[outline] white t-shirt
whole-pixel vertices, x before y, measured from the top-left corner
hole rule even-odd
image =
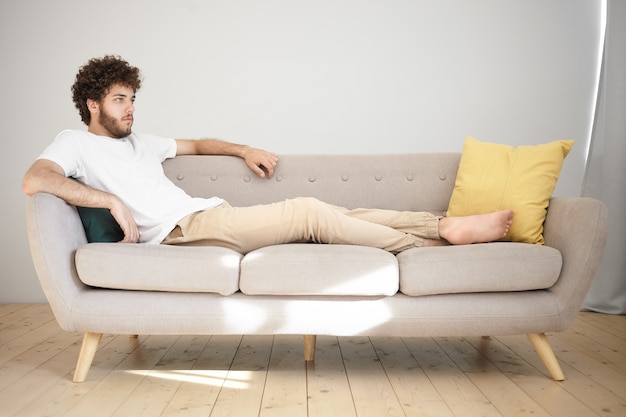
[[[164,174],[161,163],[166,159],[176,156],[176,143],[174,139],[132,132],[127,138],[117,139],[95,135],[86,131],[78,130],[65,130],[60,133],[38,158],[54,161],[64,170],[66,176],[75,178],[93,188],[108,192],[117,196],[127,205],[138,226],[140,234],[140,242],[149,243],[160,243],[169,233],[180,219],[191,213],[212,208],[222,203],[220,198],[193,198],[171,182]]]

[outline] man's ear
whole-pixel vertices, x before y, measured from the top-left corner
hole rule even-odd
[[[87,99],[87,102],[86,100],[88,110],[92,113],[97,111],[99,107],[99,103],[96,101],[91,99]]]

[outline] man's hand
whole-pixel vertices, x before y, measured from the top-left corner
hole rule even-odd
[[[119,243],[138,243],[140,236],[139,231],[136,223],[127,207],[121,200],[117,199],[117,201],[110,210],[111,214],[119,225],[124,234],[124,239]]]
[[[258,149],[252,148],[248,148],[242,153],[242,157],[250,169],[260,177],[265,179],[267,171],[267,178],[271,178],[278,161],[278,157],[276,154]]]

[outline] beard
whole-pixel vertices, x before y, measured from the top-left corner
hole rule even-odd
[[[127,126],[121,121],[112,116],[107,113],[103,108],[99,115],[98,120],[99,124],[105,129],[106,129],[110,136],[114,138],[119,139],[123,138],[129,135],[132,131],[132,123]]]

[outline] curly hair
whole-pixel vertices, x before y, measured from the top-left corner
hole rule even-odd
[[[87,100],[91,99],[96,101],[100,101],[105,97],[109,90],[114,84],[118,84],[132,88],[135,92],[139,90],[141,86],[140,70],[136,67],[131,66],[129,63],[117,56],[108,55],[101,58],[94,58],[90,60],[83,66],[79,69],[74,83],[71,89],[73,101],[80,114],[82,121],[88,126],[92,118],[87,106]]]

